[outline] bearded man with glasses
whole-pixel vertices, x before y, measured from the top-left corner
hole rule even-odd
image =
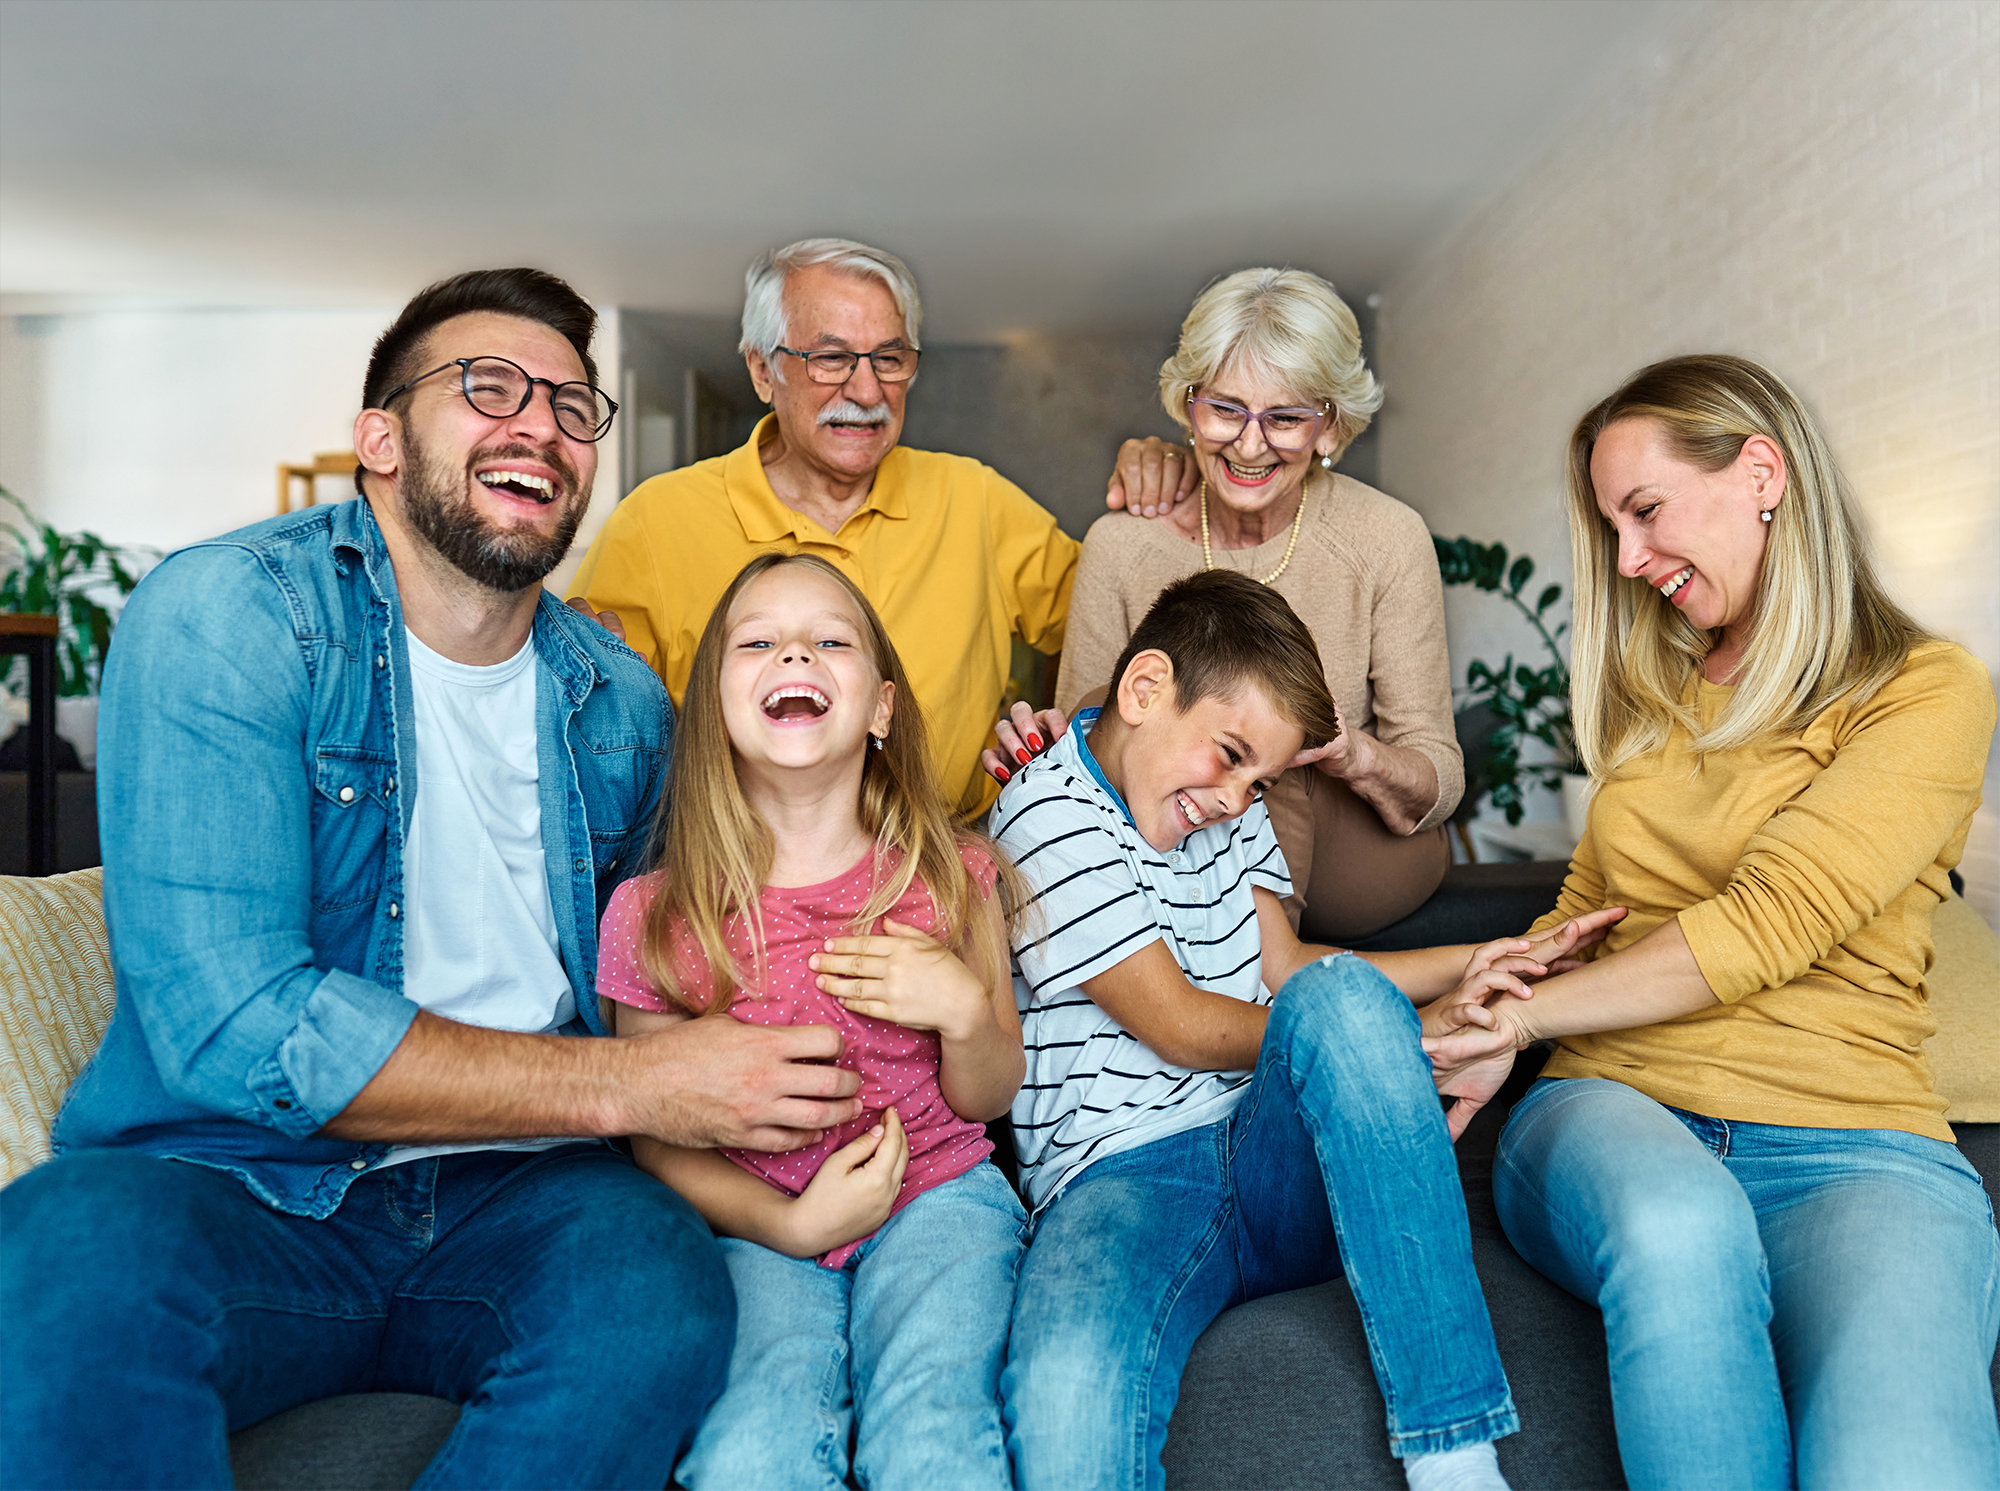
[[[430,1394],[466,1405],[423,1481],[480,1486],[662,1486],[722,1383],[735,1312],[721,1253],[696,1213],[605,1140],[644,1133],[677,1145],[795,1149],[860,1109],[833,1030],[693,1020],[652,1035],[605,1041],[595,993],[596,925],[614,887],[639,869],[669,750],[673,715],[661,684],[629,651],[541,590],[583,513],[615,405],[596,388],[590,305],[554,276],[524,269],[465,273],[421,292],[375,346],[354,431],[360,500],[288,514],[168,556],[126,607],[104,677],[98,787],[118,1006],[100,1051],[72,1090],[53,1134],[58,1157],[7,1187],[0,1250],[0,1486],[230,1485],[226,1433],[308,1400],[367,1390]],[[378,1475],[363,1434],[352,1483]]]
[[[654,667],[677,701],[684,695],[695,648],[716,601],[744,564],[766,549],[818,554],[854,580],[883,616],[931,729],[942,786],[963,817],[985,812],[998,788],[978,766],[1009,677],[1012,638],[1051,655],[1060,651],[1079,548],[1048,512],[1001,475],[972,459],[900,447],[905,402],[919,366],[920,301],[909,271],[897,257],[844,239],[807,239],[761,257],[748,271],[740,347],[759,395],[773,407],[741,449],[646,481],[619,504],[587,554],[571,587],[572,605],[613,616],[629,644]]]

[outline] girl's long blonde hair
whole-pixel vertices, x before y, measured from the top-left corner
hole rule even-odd
[[[693,1015],[727,1010],[739,987],[761,986],[764,974],[760,897],[773,861],[773,834],[741,792],[720,698],[721,665],[732,606],[749,584],[780,566],[801,566],[831,579],[848,593],[861,619],[878,676],[894,685],[893,717],[881,749],[865,749],[858,807],[862,826],[876,841],[876,885],[852,924],[860,934],[895,905],[920,876],[936,909],[935,935],[990,988],[1009,964],[1006,934],[985,912],[983,891],[958,854],[961,843],[976,843],[995,860],[1004,922],[1024,903],[1019,874],[992,843],[955,825],[936,780],[923,714],[879,616],[862,592],[841,572],[816,556],[772,551],[751,560],[720,597],[698,644],[674,742],[673,764],[652,833],[652,855],[663,881],[648,910],[641,940],[641,963],[657,994]],[[747,969],[729,951],[729,922],[734,917],[748,930],[751,953]]]
[[[1630,760],[1661,747],[1675,723],[1688,729],[1698,756],[1799,729],[1841,698],[1865,699],[1900,671],[1913,644],[1929,635],[1889,598],[1876,577],[1852,497],[1814,421],[1782,379],[1753,362],[1724,354],[1672,358],[1644,368],[1580,419],[1569,446],[1568,491],[1575,586],[1571,707],[1579,753],[1592,777],[1602,780]],[[1589,468],[1596,441],[1611,424],[1630,417],[1660,425],[1676,458],[1709,473],[1729,466],[1752,435],[1767,437],[1786,458],[1787,492],[1772,514],[1745,653],[1732,696],[1712,726],[1703,730],[1686,690],[1714,639],[1656,596],[1646,582],[1617,573],[1617,537],[1599,510]]]

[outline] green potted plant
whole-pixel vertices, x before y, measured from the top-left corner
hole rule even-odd
[[[1535,562],[1524,554],[1511,560],[1504,544],[1482,544],[1463,536],[1449,540],[1432,536],[1444,584],[1467,584],[1495,594],[1515,608],[1537,633],[1549,656],[1548,665],[1537,669],[1508,655],[1496,668],[1477,658],[1469,664],[1460,708],[1485,705],[1495,721],[1485,738],[1480,768],[1490,799],[1512,826],[1521,823],[1527,787],[1537,785],[1562,793],[1574,827],[1577,784],[1565,782],[1579,773],[1570,708],[1570,673],[1558,644],[1568,624],[1549,625],[1544,617],[1563,597],[1560,584],[1547,584],[1531,606],[1523,595],[1535,572]],[[1519,760],[1523,743],[1531,738],[1550,748],[1551,760],[1524,764]]]
[[[0,557],[0,612],[52,614],[58,618],[57,671],[58,731],[75,746],[86,770],[94,764],[96,694],[118,607],[130,595],[154,550],[117,546],[90,532],[65,534],[38,520],[20,497],[0,486],[0,498],[20,512],[22,524],[0,518],[0,532],[9,541],[0,548],[13,550]],[[26,659],[8,659],[13,666],[0,675],[12,693],[16,688],[15,673],[25,675]],[[4,721],[0,736],[11,733],[13,721]],[[18,689],[25,693],[25,676]]]

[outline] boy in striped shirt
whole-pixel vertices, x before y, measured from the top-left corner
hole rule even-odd
[[[1475,1274],[1451,1140],[1488,1094],[1467,1090],[1447,1120],[1439,1105],[1414,1006],[1452,991],[1514,991],[1602,927],[1573,922],[1555,937],[1364,957],[1300,944],[1280,904],[1292,884],[1259,795],[1303,747],[1336,734],[1335,712],[1311,635],[1279,594],[1240,574],[1201,572],[1163,590],[1119,659],[1105,709],[1080,712],[1071,730],[1002,791],[991,829],[1036,892],[1014,958],[1028,1069],[1011,1117],[1037,1233],[1022,1272],[1005,1380],[1010,1446],[1022,1491],[1163,1484],[1160,1454],[1188,1352],[1206,1325],[1236,1302],[1349,1274],[1387,1406],[1390,1444],[1413,1488],[1503,1487],[1491,1442],[1519,1427]]]

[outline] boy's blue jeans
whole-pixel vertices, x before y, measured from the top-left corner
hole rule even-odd
[[[27,1174],[0,1194],[5,1239],[0,1244],[0,1483],[10,1488],[230,1486],[227,1433],[304,1401],[375,1389],[437,1395],[464,1404],[457,1426],[418,1482],[419,1487],[660,1487],[721,1384],[734,1312],[721,1257],[704,1224],[678,1196],[602,1145],[533,1153],[486,1152],[421,1159],[363,1176],[325,1221],[267,1208],[226,1172],[115,1148],[71,1153]]]
[[[2000,1435],[1988,1371],[2000,1322],[2000,1242],[1977,1173],[1952,1144],[1902,1131],[1804,1128],[1719,1120],[1665,1106],[1623,1083],[1597,1079],[1541,1080],[1516,1105],[1498,1146],[1495,1197],[1508,1237],[1534,1267],[1604,1313],[1620,1457],[1632,1488],[2000,1488]]]
[[[1274,1003],[1251,1086],[1231,1118],[1094,1162],[1042,1211],[1022,1274],[1003,1390],[1016,1472],[1022,1491],[1162,1487],[1161,1452],[1187,1358],[1197,1337],[1221,1311],[1246,1300],[1347,1274],[1385,1399],[1391,1450],[1400,1457],[1494,1440],[1519,1428],[1473,1265],[1460,1177],[1408,998],[1361,958],[1343,955],[1308,966],[1287,982]]]
[[[721,1241],[740,1307],[727,1387],[676,1474],[689,1491],[836,1491],[847,1482],[850,1430],[855,1431],[854,1478],[867,1491],[1012,1491],[997,1399],[999,1373],[1027,1222],[1020,1204],[997,1167],[983,1164],[916,1197],[837,1271],[736,1238]]]

